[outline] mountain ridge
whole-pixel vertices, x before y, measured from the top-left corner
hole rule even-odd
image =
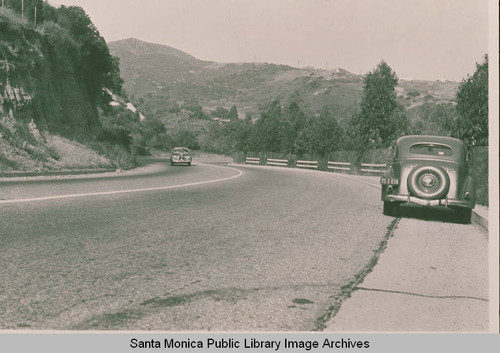
[[[342,68],[330,69],[298,68],[287,65],[264,63],[223,63],[200,60],[191,55],[167,45],[150,43],[134,38],[108,42],[111,53],[120,59],[121,75],[125,82],[124,89],[130,95],[132,100],[149,114],[155,114],[150,100],[161,100],[168,105],[194,100],[208,110],[213,110],[220,106],[225,107],[237,106],[239,112],[256,117],[264,105],[276,99],[285,104],[291,101],[297,101],[307,111],[315,113],[325,106],[329,106],[342,122],[358,112],[363,89],[363,76],[354,74]],[[400,80],[397,89],[397,93],[404,105],[410,108],[430,102],[435,103],[452,103],[459,83],[451,81]]]

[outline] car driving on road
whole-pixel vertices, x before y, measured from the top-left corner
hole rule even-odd
[[[399,205],[404,204],[414,204],[426,207],[449,208],[454,209],[458,221],[465,223],[470,223],[472,210],[475,206],[475,183],[469,172],[467,151],[463,142],[456,138],[437,136],[415,135],[402,137],[397,140],[394,159],[387,172],[381,177],[382,191],[381,198],[384,203],[383,208],[383,214],[394,216],[399,215]]]
[[[170,156],[170,165],[185,164],[189,166],[190,166],[192,162],[192,157],[191,152],[188,148],[184,147],[175,147],[172,152]]]

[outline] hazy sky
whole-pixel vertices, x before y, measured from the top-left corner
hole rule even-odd
[[[426,79],[432,80],[442,78],[459,81],[475,71],[475,63],[481,61],[488,48],[488,0],[48,0],[53,5],[77,5],[83,7],[107,42],[133,37],[144,41],[168,45],[192,55],[199,59],[221,62],[268,62],[302,67],[307,66],[332,69],[340,67],[357,74],[370,72],[383,58],[401,78]]]

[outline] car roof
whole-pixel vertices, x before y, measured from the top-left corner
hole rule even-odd
[[[397,145],[406,144],[411,145],[415,143],[439,143],[448,145],[453,148],[455,146],[463,146],[464,144],[462,140],[455,138],[446,136],[430,135],[409,135],[401,137],[397,140]]]
[[[185,147],[174,147],[174,150],[182,150],[180,149],[185,150],[189,150],[189,148]]]
[[[460,160],[466,158],[466,152],[465,145],[462,140],[456,138],[444,136],[430,135],[409,135],[401,137],[397,140],[398,152],[398,158],[414,157],[416,155],[409,152],[411,146],[418,143],[429,144],[440,144],[445,145],[451,148],[454,154],[446,157],[440,156],[439,159]],[[423,158],[428,158],[428,156],[424,156]]]

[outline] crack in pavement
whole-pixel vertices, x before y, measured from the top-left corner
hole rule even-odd
[[[448,296],[428,295],[422,294],[402,291],[390,290],[371,288],[359,287],[359,286],[354,288],[354,290],[361,290],[379,292],[392,293],[397,294],[401,294],[415,296],[428,298],[443,299],[469,299],[478,300],[482,301],[489,302],[489,300],[484,298],[472,296]]]
[[[374,255],[368,264],[357,274],[354,277],[350,282],[342,287],[339,295],[332,297],[333,303],[325,312],[322,316],[318,317],[313,327],[312,331],[322,331],[327,327],[326,323],[334,317],[339,311],[343,302],[350,297],[353,292],[358,288],[358,284],[362,283],[368,274],[372,272],[373,269],[376,265],[380,256],[386,249],[388,241],[393,235],[399,223],[400,218],[395,218],[387,228],[387,232],[384,238],[381,242],[378,249],[374,250]]]
[[[262,291],[277,291],[285,289],[320,288],[338,287],[339,283],[316,284],[312,283],[305,283],[287,286],[269,286],[245,288],[230,287],[202,290],[190,293],[182,293],[176,294],[167,292],[163,295],[155,296],[132,305],[125,306],[117,310],[101,313],[88,317],[81,321],[70,325],[70,329],[76,330],[97,329],[107,330],[112,329],[119,329],[121,325],[130,324],[145,317],[149,314],[177,306],[188,305],[194,301],[206,299],[211,299],[216,302],[225,301],[235,304],[241,300],[245,300],[250,295]],[[290,299],[290,305],[294,304],[305,305],[314,304],[315,302],[303,297]]]

